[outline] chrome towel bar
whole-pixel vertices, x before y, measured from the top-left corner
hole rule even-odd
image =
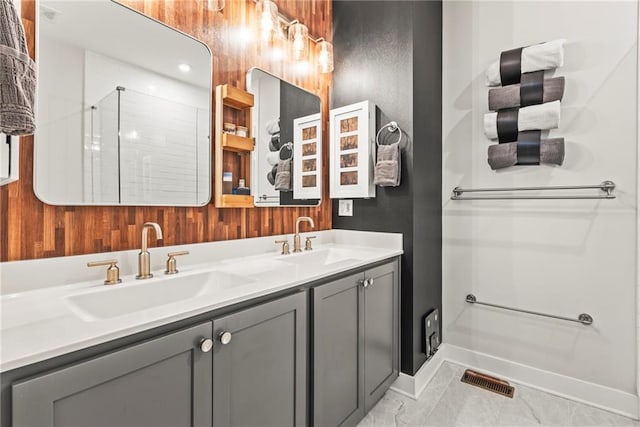
[[[593,317],[587,313],[583,313],[579,314],[577,318],[572,318],[543,313],[522,309],[504,306],[501,305],[483,302],[477,300],[475,295],[471,294],[468,294],[465,299],[466,303],[483,305],[501,309],[529,314],[573,322],[580,323],[586,325],[591,325],[593,322]]]
[[[513,200],[536,199],[614,199],[617,197],[612,193],[616,186],[614,182],[608,180],[596,185],[562,186],[532,187],[493,188],[466,189],[458,187],[454,188],[451,200]],[[555,196],[535,195],[512,195],[480,196],[473,196],[463,197],[463,193],[496,192],[540,191],[563,190],[588,190],[590,189],[598,189],[606,194],[596,195],[559,195]]]

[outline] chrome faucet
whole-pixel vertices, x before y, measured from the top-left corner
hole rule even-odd
[[[311,225],[311,227],[315,228],[315,225],[313,219],[309,217],[299,217],[296,221],[294,240],[294,247],[293,252],[296,253],[302,252],[301,245],[301,239],[299,231],[299,228],[300,222],[305,221],[309,222]]]
[[[150,254],[147,249],[148,231],[151,227],[154,229],[156,236],[156,240],[164,239],[162,233],[160,226],[156,223],[148,222],[143,224],[142,231],[142,235],[141,250],[138,256],[138,264],[139,270],[136,279],[145,279],[152,278],[153,276],[150,271]]]

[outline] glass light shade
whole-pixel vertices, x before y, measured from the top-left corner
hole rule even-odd
[[[206,5],[208,10],[215,11],[221,11],[224,9],[225,5],[225,0],[206,0]]]
[[[308,57],[309,47],[308,28],[303,24],[299,23],[290,24],[288,31],[288,41],[289,41],[293,59],[297,61],[304,60]]]
[[[269,0],[261,0],[256,4],[260,31],[261,41],[268,42],[274,39],[277,34],[279,26],[278,9],[276,4]]]
[[[324,40],[322,40],[317,43],[316,48],[316,55],[318,68],[321,73],[330,73],[334,70],[333,53],[333,47],[331,43]]]

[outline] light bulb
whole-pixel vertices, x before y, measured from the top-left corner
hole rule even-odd
[[[271,41],[274,38],[278,24],[278,9],[276,4],[269,0],[260,0],[257,4],[256,8],[259,22],[261,37],[262,41],[267,42]]]
[[[332,44],[324,40],[318,42],[316,47],[317,63],[320,73],[328,73],[332,72],[334,68],[333,59],[333,48]]]
[[[297,22],[289,26],[288,33],[288,39],[291,45],[292,53],[293,58],[297,61],[304,60],[308,57],[308,28],[303,24]]]

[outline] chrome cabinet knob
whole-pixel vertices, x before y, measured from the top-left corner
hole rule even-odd
[[[213,340],[211,339],[202,339],[200,343],[200,349],[205,353],[210,352],[213,347]]]
[[[226,331],[225,332],[221,332],[219,335],[219,341],[224,345],[225,345],[231,342],[232,336],[232,335],[230,332]]]
[[[363,279],[365,280],[360,280],[358,283],[364,287],[365,288],[366,288],[372,284],[373,284],[373,279]]]

